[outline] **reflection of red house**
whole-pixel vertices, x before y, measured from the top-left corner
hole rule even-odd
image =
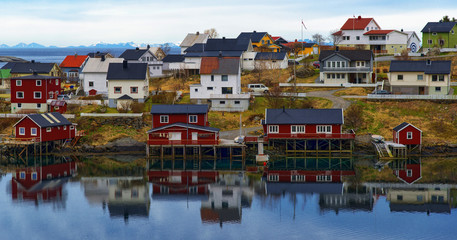
[[[342,182],[343,176],[350,176],[355,175],[355,171],[351,170],[323,170],[319,171],[303,170],[268,170],[267,175],[267,181],[272,182]]]
[[[410,123],[404,122],[394,128],[393,129],[393,142],[396,143],[406,145],[421,145],[422,139],[422,131]]]
[[[394,169],[393,172],[395,176],[404,182],[408,184],[412,184],[417,181],[421,179],[421,166],[420,162],[418,163],[413,163],[409,162],[399,169]]]
[[[55,101],[51,101],[50,105],[49,103],[50,108],[50,112],[58,112],[62,114],[64,114],[67,110],[67,105],[66,101],[62,100],[53,100]]]
[[[60,140],[71,139],[75,137],[76,133],[76,126],[70,122],[58,112],[51,112],[53,113],[34,114],[30,114],[24,117],[20,120],[14,125],[15,129],[15,134],[16,138],[23,140],[27,140],[34,139],[40,142],[55,141]]]
[[[71,162],[67,163],[63,163],[40,167],[33,167],[18,169],[12,179],[12,199],[41,200],[48,200],[62,197],[62,186],[66,181],[67,177],[73,176],[77,170],[76,162]]]
[[[153,183],[153,194],[204,194],[208,193],[208,184],[216,182],[218,175],[218,171],[148,171],[148,177],[149,181]]]
[[[181,105],[154,105],[151,107],[152,123],[152,129],[148,131],[148,145],[213,145],[218,144],[219,138],[219,129],[210,127],[208,121],[208,105],[196,105],[185,104]]]

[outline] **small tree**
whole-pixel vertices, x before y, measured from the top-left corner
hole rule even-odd
[[[313,41],[319,45],[323,42],[325,41],[325,39],[321,34],[317,33],[313,35],[312,36]]]
[[[339,31],[339,29],[334,30],[330,31],[330,33],[328,37],[329,41],[331,41],[332,42],[334,46],[340,43],[342,39],[342,37],[338,35],[335,35],[333,34]]]
[[[171,47],[169,43],[163,43],[165,44],[161,44],[160,47],[164,53],[165,55],[169,55],[167,54],[171,51]]]
[[[265,95],[265,99],[268,107],[271,108],[280,108],[284,106],[284,100],[281,96],[281,92],[282,93],[280,88],[279,85],[270,89],[270,91]]]
[[[219,35],[216,29],[215,28],[212,28],[204,30],[205,35],[206,34],[209,34],[209,38],[214,39],[212,38],[217,38]]]
[[[357,130],[362,126],[364,122],[363,115],[363,107],[360,105],[356,104],[352,104],[346,109],[345,114],[345,123],[347,127],[352,129]]]

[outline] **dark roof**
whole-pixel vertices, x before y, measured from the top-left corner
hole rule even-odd
[[[185,57],[220,57],[218,56],[227,57],[239,57],[242,55],[243,51],[206,51],[204,52],[195,52],[187,53],[186,52]]]
[[[220,39],[208,39],[208,40],[205,46],[205,51],[246,51],[248,48],[250,43],[249,39],[235,39],[224,38]]]
[[[192,124],[188,124],[179,122],[180,123],[176,123],[170,124],[155,128],[149,130],[148,133],[172,127],[176,126],[186,128],[191,128],[205,131],[218,132],[220,131],[220,129],[211,127],[204,126]]]
[[[423,72],[426,74],[450,74],[451,70],[451,61],[430,61],[430,64],[427,64],[427,61],[391,61],[390,68],[390,72]]]
[[[152,104],[150,113],[153,114],[193,114],[191,113],[198,114],[203,114],[207,113],[208,109],[208,105],[206,104],[181,104],[169,105],[163,104],[161,105],[153,105]]]
[[[60,77],[52,76],[39,75],[31,74],[33,75],[28,75],[20,77],[15,77],[11,79],[27,80],[26,79],[38,80],[42,79],[40,80],[49,79],[55,79]]]
[[[284,192],[291,193],[309,193],[330,194],[341,194],[343,187],[343,183],[285,183],[277,182],[275,183],[269,182],[266,184],[267,192],[274,195],[283,194]]]
[[[149,202],[132,203],[126,202],[109,202],[108,205],[108,209],[111,217],[121,217],[125,218],[127,216],[137,217],[143,217],[148,218],[149,216]]]
[[[240,71],[240,62],[239,58],[230,58],[208,57],[203,57],[201,62],[200,73],[201,74],[238,74]]]
[[[266,124],[343,124],[343,109],[266,109]]]
[[[421,31],[421,32],[426,33],[428,33],[430,27],[430,32],[440,32],[449,33],[452,29],[456,23],[457,22],[428,22],[425,26]]]
[[[253,43],[256,42],[260,42],[261,39],[267,34],[269,34],[266,32],[243,32],[236,38],[239,39],[245,39],[249,40],[250,39]]]
[[[186,53],[195,52],[203,52],[205,47],[205,43],[197,43],[193,45],[194,46],[188,47],[185,51]]]
[[[164,62],[183,62],[185,58],[184,55],[178,54],[174,55],[170,54],[168,55],[164,58],[161,60]]]
[[[338,50],[340,51],[332,50],[324,50],[320,52],[319,61],[325,60],[327,58],[335,54],[340,55],[352,61],[369,61],[371,60],[373,55],[371,50]]]
[[[110,53],[106,52],[95,52],[97,53],[92,52],[87,54],[85,55],[87,55],[91,58],[94,58],[103,56],[107,57],[105,56],[110,55]]]
[[[303,43],[303,47],[305,48],[309,48],[315,46],[313,45],[317,45],[317,43],[311,43],[313,42],[309,43]]]
[[[72,123],[67,120],[63,115],[57,112],[50,112],[52,113],[32,114],[26,116],[36,123],[39,127],[44,128],[51,127],[68,125],[72,125]],[[58,120],[56,122],[55,118],[56,119]]]
[[[127,80],[125,79],[134,80],[142,80],[146,79],[147,71],[147,63],[127,63],[127,68],[124,68],[124,63],[110,63],[108,68],[107,79],[108,80]]]
[[[398,130],[402,129],[408,125],[410,124],[406,122],[404,122],[399,125],[393,128],[394,131],[400,131]]]
[[[126,49],[119,57],[119,58],[123,58],[126,60],[136,60],[140,59],[143,54],[144,54],[150,49]]]
[[[255,60],[284,60],[284,59],[286,56],[286,52],[258,52],[256,55]]]
[[[8,62],[8,63],[4,65],[1,69],[12,69],[13,67],[16,63],[17,62]]]
[[[22,73],[27,73],[31,74],[32,72],[48,74],[52,69],[54,67],[55,63],[41,63],[33,62],[29,62],[27,63],[16,63],[12,66],[11,71],[12,74],[17,73],[21,74]]]
[[[126,94],[124,94],[124,95],[118,98],[118,100],[129,100],[133,99],[133,98]]]

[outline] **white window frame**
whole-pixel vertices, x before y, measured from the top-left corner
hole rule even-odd
[[[57,79],[55,79],[55,83],[57,83],[54,85],[58,86],[59,84],[59,80]]]
[[[37,136],[37,128],[31,128],[31,136]],[[35,129],[35,134],[34,132]]]
[[[413,132],[407,132],[407,139],[410,139],[408,140],[413,139]]]
[[[52,98],[50,99],[54,98],[54,94],[51,90],[51,92],[49,92],[49,98]]]
[[[24,92],[22,91],[17,91],[16,94],[16,98],[19,99],[24,99]],[[17,94],[22,93],[22,97],[17,96],[19,95]]]
[[[418,74],[417,77],[418,82],[419,81],[423,81],[424,79],[422,74]]]
[[[31,180],[37,180],[37,172],[32,172],[31,176]]]
[[[317,125],[316,128],[316,133],[322,133],[331,134],[332,132],[332,125]]]
[[[268,181],[274,182],[278,182],[279,180],[279,175],[277,174],[269,174],[268,177]]]
[[[25,171],[21,171],[19,174],[19,179],[25,179],[26,178],[26,174]]]
[[[42,86],[42,81],[40,80],[36,80],[36,86]]]
[[[19,127],[19,135],[25,135],[25,127]]]
[[[291,175],[291,182],[305,182],[306,180],[305,175]]]
[[[279,125],[268,125],[268,133],[279,133]]]
[[[22,86],[22,80],[16,80],[16,86]]]
[[[46,130],[46,132],[51,132],[52,130],[52,128],[51,127],[47,127]]]
[[[407,177],[412,177],[412,169],[407,169],[406,172]]]
[[[197,123],[198,121],[198,116],[196,115],[189,115],[189,123]]]
[[[42,99],[42,93],[39,91],[34,91],[33,94],[34,99]],[[36,97],[36,94],[39,93],[39,97]]]
[[[37,109],[41,109],[41,103],[37,103],[37,107],[36,105]]]
[[[292,134],[305,133],[305,125],[291,125],[291,132]]]
[[[70,126],[70,130],[74,130],[74,126]]]
[[[66,130],[66,125],[64,125],[63,130]]]
[[[160,115],[160,123],[169,123],[169,115]]]
[[[332,180],[332,175],[317,175],[316,178],[316,182],[331,182]]]
[[[22,103],[18,103],[17,106],[18,108],[22,108]]]

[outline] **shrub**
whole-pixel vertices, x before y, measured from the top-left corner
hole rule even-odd
[[[142,113],[145,105],[144,103],[135,102],[131,105],[131,109],[133,113]]]

